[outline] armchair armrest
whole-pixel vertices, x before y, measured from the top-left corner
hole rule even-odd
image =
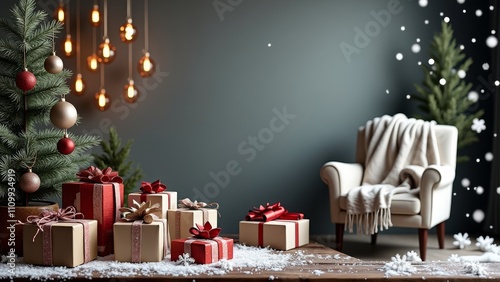
[[[455,178],[455,168],[450,166],[431,165],[426,168],[422,176],[419,196],[421,201],[421,207],[422,223],[424,227],[431,228],[436,224],[448,219],[451,211],[452,190],[453,182]]]
[[[335,223],[345,223],[345,215],[342,217],[340,205],[340,196],[346,194],[351,188],[362,185],[361,184],[363,173],[363,166],[358,163],[327,162],[322,167],[320,171],[321,180],[328,185],[329,191],[330,209],[331,221]]]
[[[324,183],[328,185],[330,190],[335,190],[329,192],[334,192],[337,198],[341,196],[346,194],[352,188],[361,185],[363,174],[363,166],[359,163],[347,163],[337,162],[331,161],[333,162],[328,162],[323,165],[320,172],[321,178]]]

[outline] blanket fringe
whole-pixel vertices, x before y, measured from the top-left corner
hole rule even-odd
[[[355,225],[357,234],[366,234],[368,235],[377,233],[377,232],[389,229],[392,225],[390,210],[389,208],[382,208],[376,211],[362,214],[346,214],[346,221],[345,229],[351,233],[353,233],[354,229]]]

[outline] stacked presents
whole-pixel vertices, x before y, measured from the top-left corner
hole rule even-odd
[[[24,262],[30,264],[66,266],[73,267],[103,256],[114,254],[115,260],[123,262],[161,262],[170,251],[171,260],[176,261],[188,257],[196,263],[205,264],[233,258],[233,239],[218,236],[221,230],[217,227],[218,203],[208,204],[187,199],[180,200],[177,206],[177,192],[166,191],[166,186],[159,181],[141,183],[140,192],[128,194],[128,207],[124,207],[124,189],[121,178],[109,168],[105,170],[91,167],[77,174],[81,181],[62,184],[62,208],[57,212],[45,212],[37,216],[29,216],[23,226],[24,256]],[[303,218],[302,214],[289,212],[278,203],[253,209],[246,215],[246,220],[240,222],[240,243],[256,246],[269,246],[276,249],[287,250],[309,243],[309,220]]]

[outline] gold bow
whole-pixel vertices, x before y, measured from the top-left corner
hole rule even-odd
[[[195,210],[203,208],[207,208],[218,209],[219,205],[218,203],[213,202],[211,203],[199,202],[195,200],[194,202],[189,199],[190,198],[184,198],[186,199],[179,200],[178,208],[186,208],[190,209]]]
[[[152,223],[154,219],[159,218],[153,213],[161,210],[159,203],[152,205],[151,201],[139,203],[133,199],[133,203],[132,207],[124,207],[120,208],[120,212],[122,212],[123,218],[126,222],[127,221],[143,220],[143,222],[148,224]]]

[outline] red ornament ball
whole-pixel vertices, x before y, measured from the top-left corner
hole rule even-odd
[[[75,147],[75,143],[74,142],[71,138],[65,137],[64,137],[60,139],[57,144],[57,150],[62,154],[66,155],[70,154],[74,151]]]
[[[36,84],[36,78],[34,74],[26,70],[25,70],[21,72],[16,76],[16,86],[20,89],[24,91],[28,91],[34,88]]]
[[[23,174],[20,179],[20,183],[19,184],[22,190],[27,193],[31,193],[35,192],[39,189],[41,182],[39,176],[35,173],[30,171]]]

